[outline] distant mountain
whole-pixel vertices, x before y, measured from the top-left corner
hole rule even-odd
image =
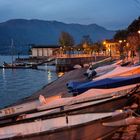
[[[76,43],[80,43],[81,40],[83,36],[88,35],[89,35],[93,42],[100,41],[98,40],[108,39],[112,38],[115,33],[114,31],[111,31],[104,28],[96,24],[85,25],[75,24],[66,24],[61,22],[55,21],[34,20],[17,19],[13,19],[15,20],[11,20],[1,23],[0,24],[0,53],[6,53],[11,50],[10,45],[11,39],[15,40],[14,41],[14,45],[16,50],[23,52],[25,52],[29,49],[29,45],[27,44],[40,44],[45,45],[43,44],[50,45],[54,45],[58,44],[58,41],[60,34],[62,31],[70,33],[73,37]]]

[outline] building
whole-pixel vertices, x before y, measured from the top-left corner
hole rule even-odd
[[[114,56],[118,56],[119,54],[119,46],[120,46],[119,42],[117,42],[113,40],[106,40],[106,42],[105,40],[103,44],[105,45],[107,53],[109,54],[107,55]]]
[[[60,46],[54,45],[33,45],[31,50],[32,54],[32,57],[48,57],[56,55],[57,51],[58,49],[59,51]]]

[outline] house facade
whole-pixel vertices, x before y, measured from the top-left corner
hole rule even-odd
[[[50,57],[56,55],[57,51],[58,49],[59,51],[60,46],[54,45],[33,45],[31,50],[32,54],[32,57]]]
[[[119,46],[120,46],[119,42],[117,42],[113,40],[107,40],[104,45],[105,45],[107,53],[108,53],[108,55],[114,56],[118,56],[119,54]]]

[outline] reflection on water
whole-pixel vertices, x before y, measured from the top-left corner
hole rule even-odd
[[[60,77],[64,75],[64,72],[59,72],[58,75],[58,77]]]
[[[31,96],[34,93],[40,89],[45,85],[57,79],[58,76],[57,75],[55,72],[47,71],[36,70],[30,69],[0,69],[0,103],[0,107],[3,107],[13,103],[23,98]]]

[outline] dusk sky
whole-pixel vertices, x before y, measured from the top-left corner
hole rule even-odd
[[[32,19],[55,20],[67,23],[71,23],[90,24],[95,23],[102,26],[106,27],[108,29],[113,29],[113,30],[126,28],[132,21],[140,16],[140,0],[0,0],[0,22],[6,21],[6,20],[18,18],[31,19]]]

